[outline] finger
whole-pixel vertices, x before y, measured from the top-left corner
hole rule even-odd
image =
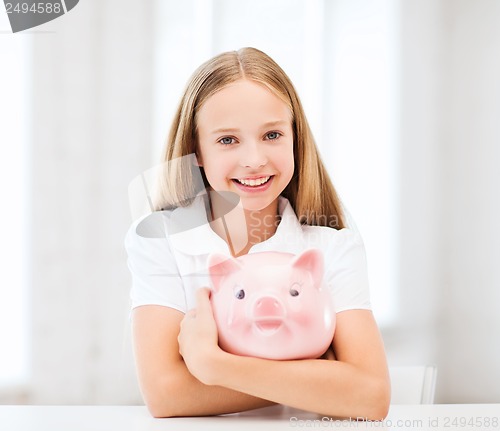
[[[179,336],[183,329],[187,327],[188,327],[190,323],[189,322],[196,318],[196,310],[194,309],[189,309],[185,314],[180,323],[180,331]]]
[[[210,309],[211,311],[210,298],[211,291],[209,288],[203,287],[205,288],[199,288],[196,293],[196,302],[197,306],[196,308],[201,311],[204,311]]]

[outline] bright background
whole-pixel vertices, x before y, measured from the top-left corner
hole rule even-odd
[[[1,220],[0,263],[0,403],[65,404],[125,404],[141,402],[134,373],[128,317],[128,292],[131,285],[122,240],[131,221],[127,188],[133,178],[159,162],[159,155],[176,105],[189,76],[200,63],[220,52],[252,45],[270,54],[291,77],[302,99],[322,156],[341,195],[366,242],[374,311],[380,324],[391,365],[437,364],[438,368],[437,402],[500,402],[500,312],[500,201],[500,25],[500,1],[494,0],[191,0],[183,1],[83,0],[70,13],[50,23],[18,34],[11,34],[5,11],[0,7],[0,172]]]

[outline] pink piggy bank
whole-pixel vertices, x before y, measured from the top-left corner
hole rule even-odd
[[[323,258],[320,250],[310,249],[297,256],[288,253],[274,252],[261,252],[245,255],[235,258],[219,254],[210,254],[208,262],[210,276],[213,286],[211,299],[214,316],[218,329],[220,347],[228,352],[240,355],[282,360],[289,359],[318,358],[325,352],[331,343],[335,328],[335,313],[330,294],[323,282]]]

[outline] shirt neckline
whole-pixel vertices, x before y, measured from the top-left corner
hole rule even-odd
[[[167,237],[172,247],[183,254],[192,255],[201,255],[218,252],[230,255],[229,245],[212,230],[209,224],[206,211],[206,199],[205,195],[198,195],[190,206],[175,208],[166,221],[166,227]],[[278,210],[281,220],[273,236],[252,246],[248,253],[260,251],[279,251],[293,253],[299,253],[303,247],[303,235],[302,228],[289,201],[284,197],[280,196],[278,202]],[[186,220],[196,220],[195,226],[185,230],[179,230],[178,224]]]

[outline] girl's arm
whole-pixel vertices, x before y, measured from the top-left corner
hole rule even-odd
[[[174,309],[166,307],[153,305],[146,305],[134,309],[132,315],[132,324],[134,351],[141,390],[150,413],[156,417],[210,415],[234,412],[267,406],[275,403],[219,386],[208,386],[202,383],[189,372],[179,352],[179,347],[177,339],[184,314]]]
[[[196,310],[187,314],[181,325],[181,333],[179,337],[181,353],[191,373],[206,384],[221,386],[257,397],[330,416],[361,418],[372,420],[382,420],[387,414],[390,401],[390,386],[383,344],[371,311],[367,310],[349,310],[337,314],[337,323],[333,344],[337,361],[317,360],[276,361],[233,355],[221,350],[217,345],[217,334],[207,289],[199,289],[198,294],[198,304]]]

